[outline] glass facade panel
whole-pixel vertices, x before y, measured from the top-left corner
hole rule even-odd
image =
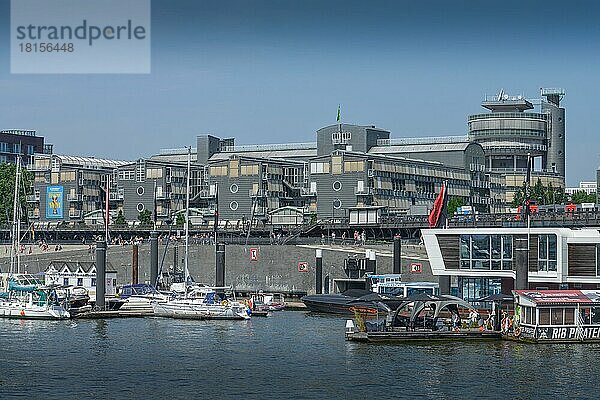
[[[460,239],[461,249],[461,259],[470,259],[470,236],[468,235],[461,235]],[[599,250],[600,252],[600,248],[599,246]]]
[[[552,234],[546,235],[538,235],[538,271],[557,271],[557,239],[556,235]]]
[[[469,302],[474,303],[475,306],[478,306],[477,301],[481,298],[493,294],[497,294],[501,293],[501,279],[479,278],[458,277],[458,288],[453,288],[453,292],[452,294],[462,298]]]
[[[472,259],[489,259],[490,255],[490,250],[489,235],[472,235]]]
[[[491,238],[491,258],[493,259],[497,259],[497,260],[501,259],[501,253],[502,249],[501,242],[501,236],[499,235],[492,235]]]
[[[512,236],[507,235],[503,235],[502,237],[503,245],[503,258],[506,259],[512,259]]]

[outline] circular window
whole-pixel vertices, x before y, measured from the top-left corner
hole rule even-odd
[[[333,182],[333,190],[337,191],[341,190],[342,186],[341,182],[340,181],[337,181]]]
[[[558,120],[560,123],[562,121],[562,117],[559,117]]]
[[[139,203],[138,202],[137,207],[138,212],[140,212],[144,211],[145,207],[143,203]]]
[[[237,193],[239,189],[237,184],[232,184],[230,187],[230,192],[233,193]]]
[[[559,149],[558,154],[561,155],[562,153],[561,149],[560,151]]]
[[[334,209],[340,209],[342,205],[342,203],[340,199],[334,199],[333,201],[333,205]]]
[[[233,211],[237,210],[239,206],[237,202],[236,201],[232,201],[229,205],[230,209]]]
[[[144,188],[141,186],[140,185],[137,189],[137,193],[140,197],[141,196],[144,194]]]

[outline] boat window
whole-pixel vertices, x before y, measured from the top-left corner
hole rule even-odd
[[[599,324],[600,322],[600,307],[596,307],[592,308],[592,324]]]
[[[527,307],[528,311],[527,315],[527,319],[526,322],[530,324],[535,324],[535,309],[531,307]]]
[[[550,323],[550,309],[539,309],[539,324],[542,325],[549,325]]]
[[[563,325],[563,308],[552,308],[551,311],[551,324],[554,325]]]
[[[565,311],[564,317],[564,321],[565,325],[573,325],[574,323],[574,309],[572,308],[567,308],[563,311]]]
[[[583,323],[584,324],[589,325],[591,320],[590,315],[590,308],[581,308],[579,312],[580,313],[580,317]]]

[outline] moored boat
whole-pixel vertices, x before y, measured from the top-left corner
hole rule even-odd
[[[600,291],[594,290],[514,290],[515,302],[514,326],[511,326],[510,321],[503,324],[503,331],[508,338],[529,342],[548,343],[591,342],[600,342]]]

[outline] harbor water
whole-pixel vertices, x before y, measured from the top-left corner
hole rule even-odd
[[[0,400],[19,397],[35,399],[150,399],[159,398],[182,399],[232,399],[415,398],[447,399],[464,398],[597,398],[596,380],[600,374],[597,356],[600,344],[537,345],[508,342],[489,342],[375,345],[344,341],[344,317],[285,311],[268,318],[255,318],[249,321],[199,321],[150,318],[62,321],[36,321],[0,320]]]

